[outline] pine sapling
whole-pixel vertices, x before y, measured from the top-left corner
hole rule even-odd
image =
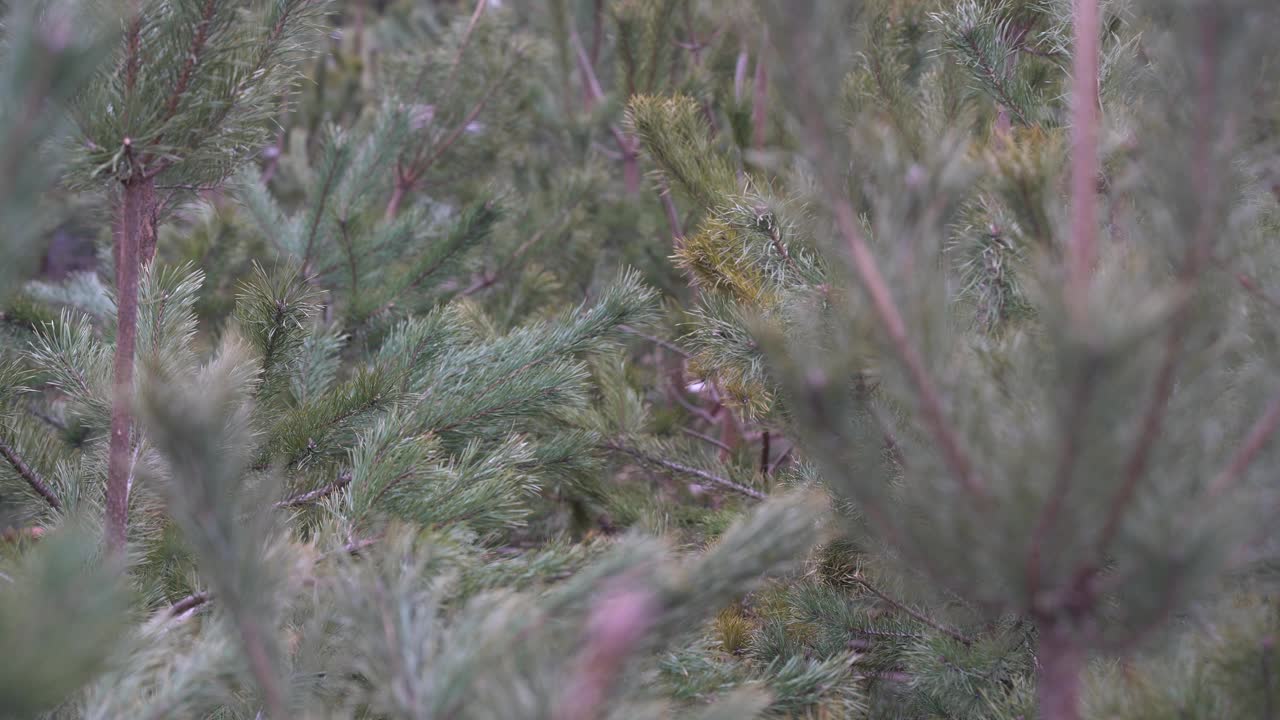
[[[100,71],[75,103],[75,115],[84,145],[79,150],[77,180],[83,185],[105,188],[114,200],[113,260],[115,285],[116,323],[107,482],[105,544],[120,551],[126,543],[134,454],[132,409],[137,336],[139,276],[155,257],[158,229],[167,208],[184,193],[214,187],[266,142],[266,122],[295,81],[297,63],[306,56],[316,20],[324,13],[325,0],[261,0],[247,8],[227,0],[133,0],[112,67]]]

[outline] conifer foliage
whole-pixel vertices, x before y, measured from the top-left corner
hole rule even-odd
[[[541,2],[365,0],[44,0],[0,5],[0,253],[0,370],[0,718],[845,718],[1042,720],[1271,717],[1277,704],[1275,542],[1280,384],[1275,287],[1280,281],[1278,6],[1269,0],[555,0]],[[45,239],[98,228],[95,267],[63,277],[36,275]]]

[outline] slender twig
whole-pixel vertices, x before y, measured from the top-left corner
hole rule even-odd
[[[734,100],[740,102],[743,94],[746,81],[746,78],[750,57],[745,39],[742,43],[736,60],[733,84],[734,92]]]
[[[207,192],[219,189],[218,186],[212,185],[178,184],[158,184],[154,186],[158,190],[180,190],[194,192]]]
[[[680,388],[676,386],[676,381],[671,383],[673,392],[674,391],[672,395],[680,405],[693,414],[712,424],[717,424],[718,421],[716,417],[705,409],[690,403],[687,399],[683,397],[683,392]]]
[[[557,228],[581,203],[583,198],[579,197],[570,204],[561,209],[551,223],[542,227],[521,243],[499,268],[493,272],[482,277],[461,291],[461,295],[466,297],[486,289],[498,283],[502,277],[512,270],[520,258],[534,246],[547,236],[552,228]]]
[[[716,438],[686,427],[682,427],[680,432],[708,443],[718,448],[727,452],[731,452],[733,448]]]
[[[762,500],[767,496],[759,491],[701,469],[650,455],[616,442],[610,442],[600,445],[601,449],[617,452],[628,455],[642,462],[659,466],[672,471],[690,475],[731,490],[752,498]]]
[[[1275,297],[1264,288],[1261,285],[1257,280],[1241,271],[1235,271],[1229,270],[1240,286],[1250,294],[1274,308],[1280,309],[1280,300]],[[1224,269],[1228,269],[1226,264],[1219,260],[1214,263]]]
[[[382,540],[382,536],[375,536],[373,537],[350,541],[342,547],[342,552],[349,554],[357,554],[363,550],[376,544]]]
[[[1280,395],[1276,395],[1269,404],[1263,414],[1253,425],[1244,442],[1221,473],[1209,484],[1207,492],[1209,498],[1218,497],[1234,487],[1253,463],[1280,426]]]
[[[34,526],[22,528],[8,528],[0,532],[0,538],[6,542],[18,542],[27,537],[33,541],[38,540],[44,536],[46,532],[45,528],[40,526]]]
[[[432,153],[423,164],[416,169],[413,177],[415,181],[445,153],[449,150],[468,129],[495,95],[505,79],[505,74],[492,83],[453,130],[434,146]]]
[[[794,446],[788,446],[778,457],[771,462],[766,473],[766,474],[771,475],[788,459],[794,450]]]
[[[34,469],[18,454],[16,450],[0,440],[0,454],[28,484],[33,490],[43,498],[54,510],[62,510],[62,503],[52,489],[43,479],[38,472]]]
[[[575,26],[571,26],[569,30],[570,40],[573,46],[580,71],[583,77],[584,112],[590,113],[598,102],[603,98],[604,94],[597,75],[594,70],[593,64],[583,44]]]
[[[309,225],[307,240],[303,256],[303,263],[304,267],[310,264],[312,253],[319,228],[326,210],[338,176],[343,170],[340,163],[335,163],[326,174],[321,187],[316,207],[314,211],[313,218]]]
[[[581,40],[575,28],[570,27],[570,39],[573,44],[580,72],[583,76],[584,92],[584,107],[588,113],[604,98],[602,87],[591,61],[582,45]],[[632,194],[640,191],[640,176],[638,162],[639,153],[637,140],[631,138],[616,125],[610,124],[609,129],[618,146],[624,170],[624,178],[627,191]]]
[[[468,48],[475,29],[487,6],[489,0],[477,0],[476,4],[465,28],[450,66],[450,73],[442,86],[444,91],[438,95],[442,97],[448,97],[452,92],[458,76],[458,69],[461,65],[462,58]],[[428,73],[426,67],[419,75],[415,87],[414,96],[420,96],[422,92],[424,83]]]
[[[1040,589],[1043,548],[1060,515],[1075,474],[1075,467],[1080,455],[1080,436],[1083,432],[1086,413],[1094,386],[1095,363],[1089,358],[1081,367],[1070,398],[1070,408],[1065,419],[1066,425],[1056,479],[1041,513],[1031,539],[1026,564],[1029,597],[1035,602]]]
[[[847,198],[841,197],[836,199],[834,208],[838,227],[850,248],[855,268],[870,299],[876,314],[917,393],[925,425],[939,444],[944,460],[958,482],[973,496],[981,500],[988,496],[984,483],[975,471],[957,433],[945,416],[941,397],[928,372],[922,358],[907,336],[906,325],[872,253],[863,237],[853,210]]]
[[[352,474],[350,470],[341,472],[334,481],[319,488],[290,497],[275,503],[275,508],[290,508],[312,504],[341,490],[352,482]]]
[[[260,619],[241,612],[237,624],[243,649],[251,671],[261,690],[268,715],[277,720],[288,717],[284,694],[277,680],[277,672],[268,652],[265,634],[260,625]]]
[[[131,0],[130,19],[125,41],[126,52],[122,65],[124,76],[125,95],[131,97],[135,89],[141,61],[140,45],[143,17],[141,0]],[[127,131],[131,128],[130,117],[131,102],[125,102],[123,109],[122,127]]]
[[[957,640],[967,646],[972,644],[972,639],[955,629],[942,624],[928,617],[891,597],[867,581],[859,575],[853,575],[851,579],[878,598],[914,619]]]
[[[1216,111],[1213,64],[1216,53],[1216,29],[1210,18],[1201,24],[1201,39],[1195,146],[1193,150],[1194,169],[1193,184],[1201,204],[1196,233],[1178,278],[1182,296],[1170,322],[1171,328],[1166,344],[1164,359],[1157,375],[1151,402],[1144,417],[1133,452],[1126,466],[1122,486],[1111,506],[1097,544],[1097,555],[1102,557],[1117,533],[1124,515],[1146,470],[1151,452],[1161,432],[1169,400],[1174,388],[1176,373],[1189,331],[1191,300],[1196,282],[1205,263],[1210,260],[1215,229],[1211,209],[1217,204],[1218,186],[1212,173],[1212,124]]]
[[[631,326],[627,325],[619,325],[618,329],[623,332],[629,334],[645,339],[663,348],[671,351],[685,358],[691,358],[692,354],[676,345],[664,339],[642,332]]]

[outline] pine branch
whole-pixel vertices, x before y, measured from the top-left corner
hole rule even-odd
[[[570,27],[570,38],[574,46],[580,72],[583,76],[584,92],[584,110],[590,114],[596,104],[603,100],[604,93],[593,65],[585,50],[575,27]],[[629,137],[615,124],[610,124],[609,129],[618,147],[623,164],[624,184],[629,194],[638,194],[640,187],[640,174],[638,164],[638,142]]]
[[[207,592],[197,592],[171,605],[168,612],[170,617],[178,617],[189,611],[201,606],[208,602],[211,595]]]
[[[687,359],[692,358],[692,354],[676,345],[666,340],[640,331],[628,325],[620,325],[618,329],[625,333],[637,336],[675,353]]]
[[[275,508],[292,508],[312,504],[341,490],[352,482],[352,474],[350,470],[345,470],[332,482],[319,488],[290,497],[275,503]]]
[[[1075,467],[1080,454],[1080,435],[1084,428],[1085,413],[1095,387],[1094,376],[1095,365],[1091,359],[1085,361],[1071,395],[1071,408],[1068,413],[1066,426],[1056,478],[1032,536],[1026,562],[1026,572],[1028,580],[1028,596],[1034,605],[1038,600],[1042,567],[1042,550],[1060,515],[1075,476]]]
[[[1262,416],[1255,422],[1243,443],[1226,467],[1208,486],[1207,494],[1209,498],[1215,498],[1234,488],[1270,440],[1280,426],[1280,396],[1276,396],[1269,404]]]
[[[345,162],[336,159],[329,166],[317,198],[315,202],[316,206],[312,213],[312,219],[308,227],[307,238],[303,254],[302,261],[305,273],[311,262],[311,257],[318,231],[336,182],[346,167]]]
[[[397,217],[404,199],[426,172],[461,138],[502,86],[504,81],[512,69],[509,65],[500,76],[491,84],[459,123],[441,140],[435,144],[422,143],[415,149],[413,161],[406,165],[397,163],[393,192],[384,214],[388,220]],[[421,154],[430,145],[431,153],[424,161]]]
[[[872,302],[873,307],[883,329],[887,332],[893,348],[906,369],[910,380],[916,389],[925,424],[939,444],[945,461],[957,480],[970,495],[979,501],[986,502],[987,492],[984,483],[974,470],[955,430],[945,417],[941,397],[920,356],[908,337],[904,320],[860,230],[852,208],[845,197],[836,197],[834,209],[838,228],[849,246],[855,267]]]
[[[469,46],[470,40],[490,0],[477,0],[476,4],[465,28],[454,57],[451,63],[450,74],[446,79],[441,97],[449,97],[453,91],[457,76],[458,69],[461,65],[462,57]],[[414,95],[419,96],[423,91],[423,85],[427,74],[425,68],[423,72],[419,74],[414,90]]]
[[[959,631],[937,622],[891,597],[867,581],[860,575],[853,575],[851,579],[880,599],[893,607],[921,623],[947,635],[967,646],[974,644],[972,639]]]
[[[495,285],[501,280],[504,275],[511,271],[522,256],[549,234],[549,230],[560,225],[583,201],[583,196],[579,196],[571,203],[561,209],[551,223],[542,227],[523,242],[516,249],[507,259],[500,268],[467,286],[460,294],[464,297],[472,295]]]
[[[975,68],[980,72],[983,78],[999,99],[1002,105],[1014,114],[1023,126],[1030,126],[1031,122],[1018,102],[1014,98],[997,71],[984,57],[972,33],[965,33],[963,37],[964,46],[968,51]]]
[[[31,467],[17,452],[13,447],[0,440],[0,454],[27,483],[39,495],[55,510],[62,510],[62,504],[57,496],[36,470]]]
[[[719,486],[761,501],[767,497],[764,493],[701,469],[650,455],[624,445],[616,441],[601,444],[600,449],[621,453],[633,457],[642,462],[662,467],[672,471],[696,477]]]
[[[701,440],[714,446],[726,452],[732,452],[734,449],[727,444],[716,438],[686,427],[680,427],[681,432],[691,437]]]
[[[1164,357],[1155,381],[1151,403],[1146,413],[1132,454],[1126,466],[1123,484],[1111,506],[1097,544],[1099,559],[1103,556],[1116,534],[1143,477],[1152,451],[1161,432],[1169,399],[1174,390],[1176,374],[1185,346],[1189,329],[1192,297],[1202,269],[1212,256],[1212,243],[1216,229],[1212,211],[1218,202],[1220,184],[1213,174],[1212,152],[1214,119],[1219,110],[1213,101],[1216,93],[1213,67],[1217,54],[1217,30],[1214,23],[1207,19],[1201,25],[1195,121],[1195,142],[1192,150],[1195,170],[1192,182],[1200,203],[1197,228],[1178,277],[1178,284],[1183,296],[1177,300],[1180,304],[1173,315]],[[1093,573],[1092,568],[1081,573]]]
[[[208,31],[218,7],[219,0],[206,0],[189,49],[186,54],[186,58],[172,93],[166,102],[163,123],[168,121],[177,113],[181,99],[188,89],[192,76],[198,65],[208,37]]]
[[[1232,271],[1233,276],[1243,289],[1255,297],[1269,305],[1275,309],[1280,309],[1280,300],[1275,297],[1259,284],[1257,280],[1242,272],[1238,271]],[[1225,268],[1225,264],[1218,260],[1218,264]]]

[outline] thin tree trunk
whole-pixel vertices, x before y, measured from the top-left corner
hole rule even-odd
[[[1087,657],[1083,646],[1077,642],[1068,628],[1063,628],[1059,622],[1047,625],[1041,625],[1037,656],[1039,668],[1038,690],[1041,720],[1079,720],[1081,716],[1081,688]]]
[[[1071,231],[1068,249],[1068,290],[1073,312],[1083,313],[1087,302],[1088,286],[1097,252],[1098,194],[1097,187],[1100,164],[1098,153],[1100,114],[1098,92],[1100,19],[1098,0],[1076,0],[1073,13],[1075,46],[1074,51],[1071,104],[1072,122]]]
[[[147,179],[127,181],[123,186],[114,252],[117,300],[117,324],[113,379],[114,383],[110,428],[106,505],[105,545],[110,552],[121,552],[126,544],[131,473],[135,349],[137,330],[139,275],[142,266],[154,256],[156,245],[156,207],[154,181]]]

